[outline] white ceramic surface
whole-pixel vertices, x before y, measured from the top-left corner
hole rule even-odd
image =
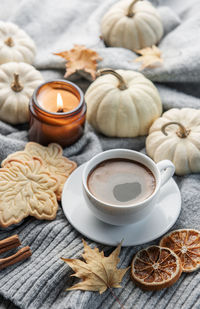
[[[82,176],[83,191],[84,197],[88,206],[95,216],[99,219],[107,223],[115,225],[125,225],[135,223],[143,219],[150,214],[154,207],[156,203],[160,189],[174,174],[175,168],[172,162],[168,160],[161,161],[157,164],[149,157],[139,152],[133,150],[123,149],[112,149],[100,153],[95,156],[90,160],[86,164],[83,171]],[[141,163],[150,169],[154,176],[156,181],[156,187],[153,193],[147,198],[139,202],[133,204],[127,205],[114,205],[101,200],[94,196],[89,190],[87,186],[87,182],[88,176],[93,169],[100,163],[106,160],[120,158],[132,160]]]
[[[157,202],[153,210],[148,217],[141,221],[136,223],[124,226],[116,226],[105,223],[95,217],[88,207],[84,198],[83,199],[82,178],[82,174],[85,164],[83,164],[73,172],[65,183],[62,196],[62,205],[64,213],[66,217],[73,227],[86,237],[100,243],[115,246],[123,239],[123,246],[130,246],[142,244],[154,240],[167,232],[171,228],[178,218],[181,208],[181,199],[180,192],[177,185],[173,179],[171,179],[161,188]]]

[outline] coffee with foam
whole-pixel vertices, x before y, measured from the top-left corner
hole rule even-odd
[[[87,183],[89,191],[98,199],[103,202],[113,205],[132,205],[143,201],[149,197],[154,192],[156,185],[156,181],[154,176],[148,167],[138,162],[131,160],[118,158],[120,159],[112,159],[106,160],[97,165],[90,173],[87,179]]]

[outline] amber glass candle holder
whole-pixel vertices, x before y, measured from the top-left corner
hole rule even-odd
[[[29,105],[30,113],[30,117],[29,140],[37,142],[43,145],[47,145],[53,142],[58,143],[63,147],[69,146],[78,140],[83,135],[86,112],[86,106],[83,93],[80,88],[71,82],[63,80],[56,80],[54,81],[49,81],[39,86],[34,92]],[[59,107],[56,107],[56,95],[62,96],[63,105],[63,109]]]

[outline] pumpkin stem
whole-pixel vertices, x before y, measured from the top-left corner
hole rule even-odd
[[[14,46],[14,42],[12,38],[13,37],[8,37],[4,42],[7,46],[11,47]]]
[[[118,79],[119,83],[118,88],[121,90],[126,90],[128,88],[124,80],[120,74],[115,71],[111,69],[107,69],[103,70],[99,70],[97,73],[97,76],[101,76],[107,74],[111,74],[113,75]]]
[[[11,89],[16,92],[19,92],[24,88],[22,84],[21,86],[19,79],[19,75],[18,73],[14,73],[14,80],[12,84],[11,85]]]
[[[191,130],[186,129],[181,123],[177,122],[169,122],[167,123],[161,127],[161,130],[163,134],[167,136],[168,135],[165,129],[166,129],[167,126],[174,124],[179,126],[179,130],[176,132],[177,136],[181,138],[185,138],[189,135],[190,131]]]
[[[133,8],[136,2],[141,1],[139,0],[133,0],[129,6],[128,9],[127,15],[125,16],[129,17],[133,17],[134,15]]]

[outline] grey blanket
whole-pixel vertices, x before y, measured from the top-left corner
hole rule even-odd
[[[69,224],[60,207],[56,220],[49,222],[28,218],[18,227],[11,231],[0,231],[0,239],[18,232],[24,245],[30,245],[33,252],[32,258],[23,263],[8,268],[0,272],[0,308],[14,308],[13,303],[20,308],[39,309],[53,308],[58,309],[93,308],[120,308],[109,291],[102,294],[78,291],[66,292],[65,289],[74,283],[71,269],[61,261],[60,257],[80,258],[83,247],[81,240],[82,236]],[[139,65],[133,62],[136,55],[131,51],[121,48],[105,48],[99,37],[99,23],[103,15],[115,0],[61,0],[57,1],[43,0],[1,0],[0,19],[14,22],[23,28],[35,40],[37,47],[37,57],[34,65],[40,69],[45,79],[63,78],[64,72],[64,62],[58,57],[51,54],[57,52],[71,48],[75,44],[82,44],[95,49],[104,59],[99,63],[99,67],[107,67],[139,70]],[[200,108],[200,13],[200,0],[164,0],[154,2],[159,8],[165,29],[165,34],[159,45],[163,53],[164,63],[163,67],[143,71],[145,75],[155,82],[160,93],[165,110],[174,107],[189,107]],[[121,289],[115,289],[116,294],[125,308],[150,309],[174,308],[179,309],[200,308],[200,291],[199,287],[200,273],[196,272],[189,274],[183,274],[177,283],[170,288],[157,292],[144,292],[135,286],[128,272],[123,280]],[[96,134],[90,127],[86,126],[85,134],[77,143],[65,149],[64,154],[82,164],[98,153],[104,150],[118,147],[144,151],[145,137],[130,139],[107,138]],[[181,177],[174,177],[180,188],[182,199],[182,208],[181,213],[173,229],[178,228],[199,228],[200,209],[199,205],[200,197],[200,174]],[[13,127],[0,121],[0,160],[4,159],[8,154],[24,148],[27,139],[27,126]],[[128,267],[135,253],[141,246],[122,248],[119,267]],[[88,243],[110,253],[111,247],[101,245],[88,240]],[[78,77],[76,82],[85,90],[90,83]],[[158,240],[154,240],[153,244],[158,244]]]

